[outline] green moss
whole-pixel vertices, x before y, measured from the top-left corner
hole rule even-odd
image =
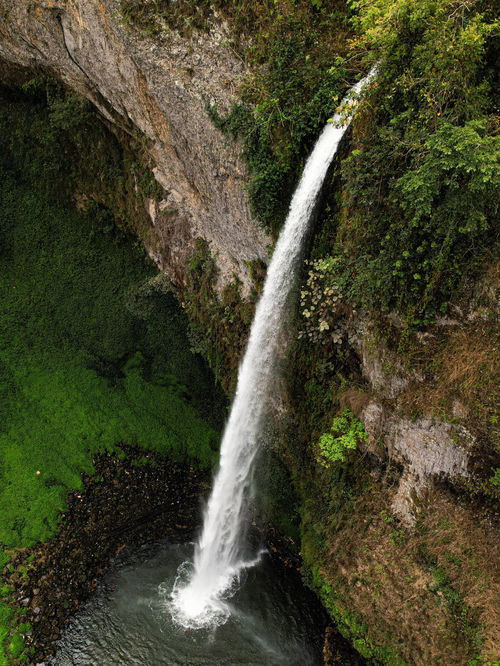
[[[431,571],[433,582],[430,587],[431,591],[437,595],[438,603],[443,603],[447,606],[448,613],[457,636],[467,643],[470,656],[470,662],[474,663],[474,660],[480,660],[480,654],[483,641],[480,635],[480,628],[471,611],[466,605],[462,596],[453,586],[451,577],[443,566],[435,566]]]
[[[79,208],[88,212],[95,218],[95,222],[111,231],[116,226],[132,229],[147,245],[151,235],[151,222],[144,206],[144,197],[162,197],[163,191],[153,177],[152,166],[145,145],[148,139],[138,130],[121,131],[121,122],[112,125],[112,132],[91,103],[75,94],[47,74],[19,69],[4,82],[0,82],[0,165],[15,175],[17,182],[38,193],[52,203],[73,206],[76,201]],[[114,115],[113,109],[109,108],[109,114]]]
[[[227,285],[221,295],[216,291],[217,268],[207,242],[202,239],[198,239],[197,247],[190,259],[186,288],[183,293],[183,304],[189,319],[191,349],[204,357],[217,378],[229,395],[235,388],[238,368],[244,349],[254,310],[254,302],[242,300],[240,293],[240,284],[236,277],[233,282]]]
[[[12,659],[16,659],[20,657],[24,650],[25,646],[24,639],[19,633],[15,633],[10,639],[8,647],[8,651]]]
[[[7,638],[9,634],[9,624],[11,619],[13,615],[12,609],[0,600],[0,666],[7,666],[8,662],[7,658],[7,654],[5,650],[5,643]]]
[[[279,531],[281,535],[288,537],[291,546],[300,543],[300,516],[298,511],[299,501],[289,470],[274,450],[266,449],[262,452],[257,471],[256,486],[260,489],[256,500],[260,514],[265,522],[271,525]]]
[[[156,193],[136,162],[124,159],[117,144],[86,105],[43,77],[24,88],[0,88],[0,301],[0,509],[0,545],[29,546],[54,534],[69,491],[82,488],[81,472],[93,472],[92,456],[106,450],[123,457],[122,441],[204,467],[214,464],[224,403],[204,360],[190,352],[186,317],[138,243],[125,229],[128,222],[121,217],[131,201],[131,215],[135,199],[127,194],[128,165],[150,195]],[[1,586],[4,602],[0,602],[0,664],[24,659],[23,635],[30,632],[10,597],[10,586]],[[29,570],[8,565],[9,553],[0,549],[0,570],[7,565],[11,579],[27,580]],[[91,187],[83,213],[72,208],[72,196]],[[112,213],[103,203],[113,204]],[[96,182],[95,173],[103,174]]]
[[[45,74],[36,74],[26,71],[15,84],[0,83],[0,143],[2,150],[0,157],[0,165],[16,175],[18,181],[39,192],[52,202],[60,202],[61,198],[70,198],[79,184],[85,181],[92,184],[94,194],[107,188],[114,182],[114,191],[122,194],[126,179],[122,169],[123,154],[119,144],[100,121],[97,112],[88,101],[68,91],[58,82]],[[100,178],[96,179],[94,174],[99,174]]]
[[[4,169],[0,170],[0,294],[3,306],[0,321],[0,510],[2,517],[0,544],[25,545],[48,537],[55,528],[68,490],[81,487],[80,473],[92,471],[92,455],[103,450],[116,450],[120,441],[158,450],[179,459],[195,459],[204,467],[214,462],[217,435],[199,419],[198,412],[207,416],[215,426],[220,423],[221,403],[204,363],[189,351],[186,319],[162,282],[154,279],[154,269],[128,233],[116,227],[113,213],[94,200],[87,214],[78,213],[68,207],[72,190],[79,187],[78,173],[85,182],[89,167],[102,174],[101,186],[116,174],[118,191],[127,178],[119,149],[85,103],[68,94],[46,77],[30,78],[23,88],[2,88],[0,98],[1,147]],[[80,147],[83,135],[86,140],[85,161],[81,155]]]
[[[396,649],[389,645],[383,646],[372,644],[367,637],[368,629],[362,618],[343,607],[341,598],[325,580],[316,565],[310,565],[311,578],[310,582],[313,590],[318,594],[332,618],[334,619],[341,634],[350,641],[358,652],[372,664],[382,664],[386,666],[407,666],[407,662],[401,658]]]
[[[111,236],[93,226],[91,220],[68,210],[61,210],[18,187],[5,174],[0,188],[0,227],[4,241],[1,258],[0,291],[3,307],[0,322],[0,365],[4,379],[0,440],[1,470],[0,512],[3,518],[0,530],[0,543],[26,546],[51,535],[69,489],[81,487],[80,473],[92,471],[92,454],[113,448],[122,441],[165,453],[179,459],[194,458],[204,467],[215,461],[216,434],[199,419],[193,405],[205,389],[205,397],[211,392],[208,376],[189,353],[184,323],[171,298],[161,294],[159,304],[167,307],[146,322],[131,313],[126,304],[131,292],[152,272],[139,252],[131,248],[125,237]],[[146,298],[142,300],[153,310],[159,306]]]

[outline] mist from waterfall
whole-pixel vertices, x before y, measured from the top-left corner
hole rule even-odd
[[[228,422],[222,439],[219,467],[205,513],[202,533],[195,550],[193,563],[186,563],[180,571],[171,596],[170,609],[176,622],[187,628],[199,628],[224,622],[230,614],[230,607],[227,601],[237,587],[240,573],[259,560],[258,554],[252,561],[245,557],[247,516],[246,512],[251,495],[252,475],[271,387],[275,376],[280,337],[299,272],[309,225],[323,182],[356,107],[358,95],[375,74],[374,69],[350,90],[341,107],[342,111],[334,116],[321,133],[309,158],[291,202],[289,213],[274,250],[261,297],[256,310],[245,355],[239,370],[237,388]]]

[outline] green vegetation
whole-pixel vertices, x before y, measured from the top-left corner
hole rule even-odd
[[[169,290],[167,281],[159,277],[140,245],[125,227],[123,212],[128,209],[132,219],[139,208],[128,180],[143,182],[144,189],[151,187],[145,169],[128,157],[86,104],[42,76],[0,90],[0,401],[0,545],[14,547],[29,546],[54,534],[69,491],[82,488],[81,473],[93,473],[93,455],[107,450],[123,456],[122,443],[160,452],[176,460],[188,460],[204,468],[214,464],[224,406],[220,393],[202,358],[190,352],[187,319]],[[7,586],[0,586],[0,664],[24,660],[24,634],[29,632]],[[0,550],[0,570],[8,566],[9,552]],[[85,204],[75,211],[73,200]],[[28,576],[28,571],[19,569],[19,576]]]
[[[496,488],[500,487],[500,468],[496,468],[493,475],[489,480],[492,485]]]
[[[397,650],[390,646],[381,647],[372,643],[368,638],[368,627],[360,617],[344,608],[339,594],[335,593],[334,589],[326,582],[317,568],[311,566],[311,586],[322,600],[340,632],[344,637],[351,641],[356,650],[371,663],[389,666],[407,666],[407,662],[399,655]]]
[[[250,66],[251,74],[244,80],[241,90],[242,103],[235,105],[227,116],[221,118],[216,107],[207,109],[216,124],[228,136],[241,138],[250,173],[249,192],[255,216],[274,231],[278,230],[288,208],[288,201],[307,155],[320,127],[333,112],[342,95],[360,69],[343,59],[349,49],[347,39],[352,31],[347,4],[305,0],[267,0],[258,3],[248,0],[229,2],[218,0],[199,2],[184,0],[173,3],[168,0],[120,0],[124,18],[149,34],[169,39],[165,31],[173,29],[188,34],[194,29],[208,31],[215,13],[227,21],[231,36],[228,46]]]
[[[10,640],[8,648],[8,652],[13,659],[18,659],[24,651],[25,646],[23,637],[19,633],[15,633]]]
[[[104,126],[98,122],[97,115],[89,102],[65,90],[60,83],[43,74],[34,75],[28,73],[11,82],[3,81],[0,90],[0,119],[2,150],[1,163],[5,169],[16,174],[17,179],[55,203],[72,196],[78,185],[86,181],[94,182],[94,191],[116,179],[116,189],[121,189],[123,182],[121,152],[118,143],[111,140]],[[106,144],[106,151],[88,149],[88,138],[90,134],[94,146]],[[99,179],[94,178],[96,173],[100,175]],[[81,156],[85,150],[85,160]]]
[[[491,257],[491,244],[494,239],[494,221],[499,177],[498,162],[499,138],[486,135],[486,122],[472,121],[459,128],[444,122],[419,148],[420,155],[413,155],[415,168],[407,169],[395,180],[394,172],[381,176],[382,165],[395,160],[386,153],[394,148],[394,138],[381,142],[368,154],[368,150],[355,152],[343,165],[349,201],[364,224],[363,235],[345,241],[342,281],[351,300],[366,308],[375,309],[378,303],[381,311],[395,309],[408,314],[410,324],[418,326],[430,322],[437,313],[445,313],[450,299],[456,292],[463,275],[476,270]],[[380,194],[379,205],[368,204],[370,196],[375,197],[375,188],[384,188],[386,196]],[[368,220],[374,222],[372,227],[366,227],[367,203],[371,210]],[[471,248],[478,248],[479,252],[471,252]],[[355,248],[356,239],[361,245]]]
[[[7,666],[8,663],[7,658],[7,654],[4,647],[7,638],[10,632],[10,622],[13,615],[13,612],[9,606],[0,600],[0,666]]]
[[[497,538],[495,530],[483,531],[479,515],[450,500],[449,495],[436,493],[430,503],[422,505],[417,523],[413,529],[406,529],[389,510],[399,476],[396,468],[386,467],[382,481],[368,455],[355,457],[350,464],[326,470],[303,461],[294,470],[296,486],[302,499],[301,549],[305,565],[303,571],[304,581],[318,593],[342,633],[371,664],[413,663],[414,654],[419,653],[425,663],[440,662],[478,664],[491,662],[495,653],[496,599],[494,588],[495,573],[491,568],[491,553],[495,550]],[[426,621],[418,635],[413,635],[421,612],[425,612]]]
[[[486,0],[458,1],[375,0],[369,3],[350,2],[334,4],[307,0],[268,0],[263,3],[210,1],[120,0],[124,19],[159,38],[168,39],[169,29],[188,35],[194,30],[208,31],[214,20],[226,19],[231,34],[227,45],[244,59],[251,72],[241,84],[241,102],[223,117],[214,106],[207,110],[216,124],[227,136],[241,139],[250,174],[249,191],[254,214],[274,231],[279,228],[304,159],[321,127],[354,79],[376,60],[380,61],[379,76],[355,123],[352,152],[342,163],[341,198],[331,190],[328,210],[322,220],[329,233],[321,235],[325,251],[336,258],[336,284],[347,301],[376,311],[400,310],[411,327],[421,327],[447,311],[448,305],[466,278],[476,275],[494,257],[495,225],[500,178],[498,165],[499,137],[494,113],[496,16],[493,3]]]
[[[149,233],[150,221],[143,204],[144,196],[157,196],[161,189],[154,179],[144,149],[144,137],[138,133],[134,136],[124,133],[114,125],[114,134],[110,132],[93,106],[87,101],[65,89],[60,83],[46,74],[20,71],[9,80],[0,83],[0,140],[2,148],[0,166],[14,175],[17,181],[57,205],[74,206],[95,216],[97,224],[110,231],[116,222],[122,228],[131,228],[140,238],[145,239]]]
[[[328,343],[332,341],[337,345],[341,339],[341,332],[335,325],[341,313],[342,294],[336,279],[336,265],[338,259],[330,257],[313,261],[306,260],[305,264],[308,269],[308,275],[307,280],[300,293],[300,305],[303,318],[303,327],[298,337],[306,336],[309,341],[316,343]]]
[[[350,410],[344,410],[341,414],[333,419],[329,432],[323,434],[318,441],[318,445],[320,456],[320,462],[326,467],[330,467],[332,463],[346,462],[349,451],[356,449],[359,443],[368,441],[368,437],[362,422],[354,416]]]
[[[236,279],[225,288],[221,296],[216,291],[217,268],[206,241],[199,239],[196,250],[191,257],[187,279],[187,286],[183,293],[183,304],[189,319],[189,335],[192,351],[199,353],[205,358],[223,388],[230,394],[235,388],[238,368],[244,349],[250,324],[253,316],[254,306],[252,302],[242,300],[240,293],[240,282]]]
[[[289,469],[274,449],[266,447],[261,453],[256,472],[256,486],[259,490],[255,501],[259,515],[265,523],[277,530],[280,535],[287,538],[287,544],[289,548],[298,551],[300,543],[300,528],[299,499]]]
[[[378,79],[361,110],[354,128],[354,151],[342,162],[342,202],[333,200],[330,218],[331,251],[338,259],[338,279],[349,302],[380,312],[396,310],[404,315],[409,325],[418,327],[432,322],[436,315],[444,313],[466,277],[474,276],[495,258],[496,218],[500,180],[499,141],[494,114],[494,43],[495,23],[492,3],[484,2],[469,3],[393,0],[379,0],[361,5],[355,22],[359,33],[353,48],[367,50],[381,61]]]
[[[190,355],[182,319],[169,294],[142,295],[142,307],[155,310],[157,319],[141,319],[126,307],[133,294],[136,313],[139,287],[153,274],[138,251],[131,248],[128,239],[98,230],[88,217],[54,207],[19,187],[4,174],[0,195],[0,226],[4,242],[1,260],[0,293],[3,306],[0,324],[0,364],[2,383],[0,450],[1,457],[0,512],[2,516],[0,542],[11,545],[29,545],[52,534],[68,489],[81,487],[80,472],[92,470],[92,455],[98,451],[113,449],[121,442],[159,450],[179,458],[197,458],[204,467],[213,463],[217,435],[198,418],[190,399],[195,401],[193,387],[209,392],[210,387],[199,362]]]
[[[430,591],[436,595],[437,603],[446,606],[451,622],[453,631],[463,642],[467,644],[470,658],[468,662],[469,666],[483,663],[481,656],[481,648],[484,641],[480,634],[480,627],[477,618],[465,602],[463,596],[453,585],[451,576],[444,566],[439,566],[435,557],[429,551],[426,546],[422,545],[419,550],[419,556],[424,564],[430,571],[433,580],[429,587]],[[461,566],[460,559],[449,553],[445,553],[445,560],[459,567]]]
[[[320,0],[211,1],[121,0],[123,19],[166,41],[170,30],[207,30],[222,17],[231,31],[227,44],[249,67],[250,73],[241,84],[241,101],[225,115],[212,105],[206,111],[227,138],[241,141],[249,172],[249,191],[254,214],[275,234],[284,217],[295,183],[318,132],[352,82],[379,60],[379,73],[355,119],[350,140],[328,185],[301,293],[302,335],[290,353],[287,441],[278,452],[291,474],[274,464],[265,481],[273,488],[286,488],[279,497],[263,498],[264,509],[289,535],[297,536],[297,517],[288,507],[300,502],[302,549],[313,587],[360,653],[376,663],[402,664],[413,628],[412,608],[421,604],[443,634],[435,640],[435,659],[450,654],[479,663],[481,630],[476,621],[475,571],[461,551],[440,554],[444,530],[408,533],[389,512],[399,471],[351,453],[367,436],[357,417],[368,396],[358,359],[341,333],[357,308],[379,316],[387,333],[387,313],[400,314],[406,325],[391,349],[448,312],[459,295],[498,260],[495,224],[498,207],[498,120],[494,115],[495,16],[492,0],[374,0],[370,2],[327,3]],[[91,453],[104,449],[118,450],[121,441],[197,458],[205,466],[213,459],[213,432],[197,419],[196,412],[209,416],[207,375],[186,351],[184,323],[168,294],[114,223],[133,207],[121,149],[100,134],[101,149],[86,153],[87,135],[96,122],[91,108],[43,77],[9,94],[9,106],[0,118],[4,146],[2,164],[25,185],[36,183],[37,194],[5,182],[0,240],[0,295],[7,305],[0,319],[0,443],[8,442],[0,485],[8,507],[5,540],[28,543],[53,531],[68,488],[78,487],[80,470],[91,469]],[[448,414],[458,394],[472,422],[483,421],[476,452],[479,462],[492,424],[493,386],[487,363],[494,345],[486,325],[480,339],[477,320],[462,330],[434,336],[425,353],[420,338],[408,354],[427,358],[417,369],[426,380],[399,397],[403,412]],[[215,291],[216,268],[207,245],[201,240],[192,258],[183,303],[190,320],[189,345],[204,356],[226,389],[232,387],[253,307],[241,301],[235,281],[220,299]],[[467,549],[473,528],[463,509],[448,537],[456,551]],[[142,190],[154,196],[155,186],[146,168],[128,164]],[[60,200],[76,193],[92,196],[76,198],[89,215],[61,210]],[[480,493],[497,494],[498,476],[489,463]],[[433,562],[418,563],[419,548],[429,540]],[[396,622],[408,643],[393,647]],[[19,487],[25,488],[23,507],[11,503]],[[7,623],[10,610],[0,604],[0,628]],[[147,234],[137,209],[134,230]],[[442,503],[439,515],[448,515],[451,504]],[[68,451],[64,463],[54,451]],[[483,552],[478,577],[486,570]],[[97,172],[104,177],[88,189]],[[425,651],[425,635],[416,642]]]

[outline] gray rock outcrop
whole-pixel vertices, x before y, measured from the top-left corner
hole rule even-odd
[[[159,44],[124,25],[116,0],[3,0],[0,10],[0,59],[27,67],[48,69],[73,89],[93,102],[107,119],[129,132],[138,131],[145,135],[149,153],[155,165],[154,176],[164,191],[163,200],[149,205],[151,229],[143,240],[149,253],[161,270],[178,282],[184,273],[187,260],[193,250],[195,239],[201,237],[208,241],[219,268],[221,286],[237,275],[248,289],[250,279],[246,261],[267,258],[265,235],[251,215],[245,188],[246,174],[238,147],[227,142],[208,117],[205,105],[216,104],[220,110],[227,110],[236,99],[238,85],[246,71],[243,63],[228,46],[224,26],[214,25],[208,33],[194,33],[189,39],[172,32]]]

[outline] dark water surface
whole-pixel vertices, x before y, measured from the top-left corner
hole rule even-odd
[[[239,590],[230,601],[233,616],[223,625],[210,630],[185,630],[175,626],[165,605],[164,589],[171,590],[180,564],[192,557],[192,545],[162,543],[138,549],[111,570],[94,596],[71,620],[59,644],[61,648],[52,663],[57,666],[131,666],[138,664],[149,666],[207,666],[211,665],[280,666],[313,666],[322,663],[321,654],[324,618],[310,592],[301,585],[298,576],[264,556],[261,564],[247,572]]]

